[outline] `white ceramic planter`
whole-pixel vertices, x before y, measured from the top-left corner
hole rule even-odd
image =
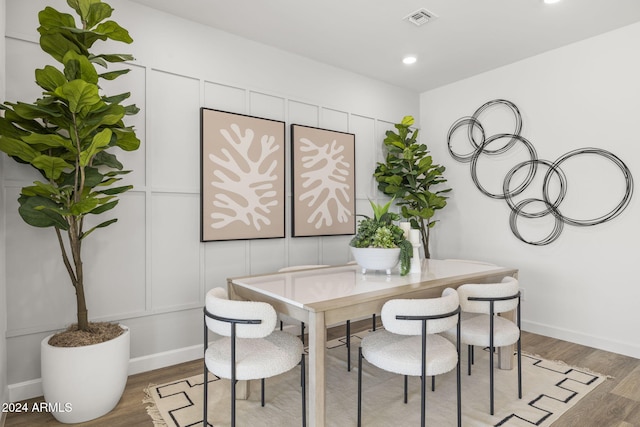
[[[111,411],[119,401],[126,385],[130,353],[130,333],[128,328],[121,325],[125,332],[113,340],[98,344],[79,347],[55,347],[47,344],[51,336],[46,337],[41,343],[41,371],[44,397],[53,416],[61,423],[79,423],[97,418]]]
[[[398,264],[400,256],[400,248],[360,248],[350,247],[356,263],[362,268],[362,273],[365,274],[367,270],[382,270],[386,271],[387,275],[391,275],[391,269]]]

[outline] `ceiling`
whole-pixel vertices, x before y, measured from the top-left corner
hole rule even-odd
[[[590,37],[640,21],[640,0],[566,0],[548,6],[541,0],[182,0],[132,0],[138,3],[226,31],[233,34],[417,92],[422,92]],[[416,26],[403,18],[422,7],[438,16],[422,26]],[[402,64],[402,58],[408,54],[415,55],[418,61],[410,66]]]

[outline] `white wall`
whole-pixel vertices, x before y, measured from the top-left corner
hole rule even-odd
[[[583,147],[596,147],[612,152],[624,161],[636,179],[640,180],[640,139],[635,129],[640,113],[640,23],[630,26],[443,87],[422,94],[420,107],[423,141],[428,143],[435,159],[447,167],[446,175],[453,190],[449,204],[440,217],[442,221],[435,229],[433,253],[435,257],[477,258],[519,268],[521,284],[525,291],[523,307],[524,326],[526,330],[640,358],[637,326],[640,322],[637,264],[640,251],[639,195],[635,194],[626,210],[612,221],[593,227],[566,226],[557,241],[545,246],[529,246],[515,238],[509,227],[509,209],[504,200],[495,200],[482,195],[472,182],[469,164],[457,163],[449,154],[446,137],[449,127],[458,118],[470,115],[488,100],[502,98],[514,102],[521,111],[523,119],[522,135],[534,145],[539,158],[552,161],[571,150]],[[559,207],[563,214],[578,219],[590,219],[605,213],[620,201],[625,187],[621,174],[610,162],[596,156],[580,156],[562,164],[568,183],[567,197]],[[527,157],[521,148],[498,157],[482,156],[478,164],[480,183],[491,191],[501,191],[503,177],[510,168]],[[488,136],[513,130],[513,121],[504,110],[498,109],[479,116]],[[522,235],[531,240],[539,239],[551,231],[552,221],[548,219],[518,221]],[[524,197],[542,197],[541,178],[547,170],[543,167]],[[457,152],[467,152],[465,132],[452,139]]]
[[[8,402],[9,398],[7,384],[7,372],[6,329],[7,325],[6,310],[6,277],[0,274],[0,404]],[[5,93],[5,42],[4,38],[6,22],[5,17],[5,0],[0,0],[0,34],[3,38],[0,38],[0,99],[4,99]],[[6,271],[5,266],[5,226],[4,215],[0,219],[0,271]],[[0,189],[3,189],[3,163],[4,159],[0,157]],[[0,212],[4,211],[4,191],[0,191]],[[5,415],[6,414],[0,414],[0,426]]]
[[[127,178],[136,188],[122,197],[116,212],[118,223],[91,236],[85,244],[85,269],[90,317],[95,320],[121,320],[132,328],[132,373],[201,356],[201,308],[206,291],[215,286],[224,286],[227,277],[270,271],[289,264],[324,263],[330,264],[347,262],[349,236],[199,243],[199,108],[203,106],[301,124],[356,133],[357,212],[368,213],[368,198],[378,197],[371,174],[381,155],[383,133],[406,114],[419,115],[419,95],[167,15],[124,0],[108,1],[116,9],[114,19],[130,31],[135,43],[131,46],[119,45],[108,50],[134,54],[133,72],[106,88],[112,93],[130,91],[141,112],[133,121],[143,142],[140,151],[120,157],[126,167],[135,171]],[[39,394],[39,341],[49,333],[74,321],[75,308],[72,290],[59,259],[53,231],[30,228],[18,216],[16,199],[21,187],[30,183],[35,177],[5,157],[3,173],[6,202],[1,216],[6,219],[6,273],[8,313],[7,335],[8,373],[12,401]],[[67,12],[67,2],[7,0],[7,100],[34,100],[40,92],[33,82],[33,70],[53,61],[40,51],[37,42],[37,12],[48,4]]]

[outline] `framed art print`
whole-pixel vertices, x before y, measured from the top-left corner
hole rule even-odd
[[[294,237],[307,236],[346,235],[355,233],[355,135],[348,133],[292,124],[291,129],[292,206],[292,233]]]
[[[204,108],[201,108],[201,241],[270,238],[283,238],[285,234],[285,122]]]

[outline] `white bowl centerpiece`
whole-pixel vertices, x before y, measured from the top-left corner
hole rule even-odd
[[[400,275],[406,275],[410,269],[413,246],[404,236],[404,230],[394,223],[400,219],[399,215],[388,210],[393,200],[384,205],[378,205],[370,201],[374,214],[373,218],[363,215],[364,219],[360,220],[356,234],[350,243],[352,253],[358,265],[362,267],[363,275],[368,270],[384,270],[391,275],[391,269],[400,262]]]

